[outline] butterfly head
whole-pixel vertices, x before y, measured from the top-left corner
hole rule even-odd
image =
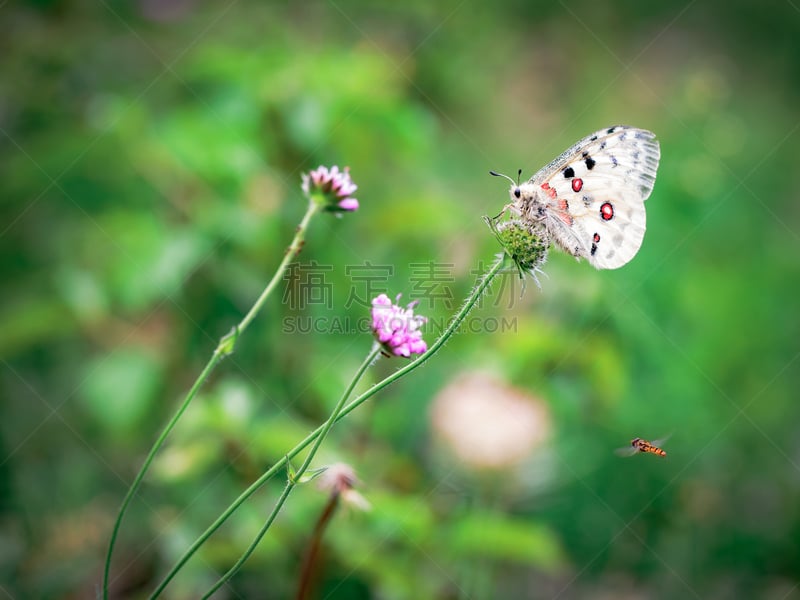
[[[518,176],[516,182],[510,177],[504,174],[499,173],[494,171],[488,171],[491,175],[505,178],[509,180],[512,185],[510,191],[511,195],[518,200],[521,196],[520,179],[521,177],[522,169],[518,169]]]

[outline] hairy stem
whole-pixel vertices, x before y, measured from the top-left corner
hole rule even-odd
[[[122,521],[132,499],[138,490],[144,477],[156,455],[199,390],[223,358],[233,352],[237,339],[253,320],[277,285],[290,262],[301,251],[308,224],[320,207],[316,202],[309,202],[309,207],[297,228],[295,235],[274,275],[260,296],[240,323],[228,334],[221,339],[210,360],[196,380],[177,410],[154,443],[122,502],[113,527],[106,555],[103,578],[103,599],[108,600],[110,571],[112,556]]]
[[[383,379],[342,408],[336,420],[341,420],[378,392],[421,365],[432,357],[456,331],[466,317],[498,273],[504,268],[504,254],[496,260],[478,283],[445,330],[426,352],[405,366]],[[195,541],[186,551],[166,576],[152,596],[153,599],[161,592],[182,567],[217,529],[254,493],[267,481],[278,472],[286,467],[289,461],[300,453],[321,435],[326,425],[322,425],[312,432],[241,493]]]
[[[296,473],[290,472],[286,486],[278,499],[266,521],[248,548],[232,567],[209,590],[203,597],[204,600],[208,598],[237,572],[250,556],[266,533],[285,503],[294,487],[300,482],[322,444],[341,413],[354,388],[361,379],[369,366],[377,359],[381,351],[381,344],[375,343],[369,354],[362,363],[326,421],[322,426],[322,429],[309,453]]]

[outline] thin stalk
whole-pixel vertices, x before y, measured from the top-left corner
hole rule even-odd
[[[314,527],[308,549],[302,565],[297,595],[295,600],[305,600],[311,591],[312,581],[324,532],[333,516],[339,503],[341,493],[337,490],[334,490],[331,495]]]
[[[203,600],[208,598],[234,575],[249,558],[279,513],[294,488],[301,480],[322,444],[341,413],[354,388],[361,379],[369,366],[377,359],[381,351],[381,344],[375,343],[372,349],[357,371],[323,426],[321,431],[310,451],[296,473],[290,472],[286,486],[274,506],[272,511],[264,524],[247,549],[237,561],[212,587],[203,597]]]
[[[477,285],[443,333],[429,348],[426,352],[405,366],[391,374],[349,403],[342,409],[336,420],[337,422],[345,417],[378,392],[421,365],[433,356],[455,332],[498,273],[504,268],[504,255],[497,259]],[[151,598],[155,598],[160,593],[183,566],[221,525],[254,493],[267,481],[282,469],[286,468],[288,461],[295,457],[322,434],[325,424],[312,432],[241,493],[195,541],[186,551],[165,577]]]
[[[103,597],[107,600],[111,558],[122,520],[131,501],[156,455],[167,437],[213,370],[223,357],[221,353],[215,351],[211,359],[201,373],[188,393],[185,399],[159,436],[149,452],[143,464],[123,500],[113,527],[105,562],[103,582]]]
[[[308,209],[300,223],[297,227],[295,235],[287,250],[283,259],[272,278],[260,296],[256,301],[250,310],[242,320],[237,327],[239,334],[243,332],[259,312],[269,296],[281,280],[284,272],[292,259],[299,254],[304,242],[306,230],[311,219],[318,211],[321,206],[316,202],[310,201]]]
[[[319,203],[310,201],[308,209],[296,230],[295,235],[273,277],[242,321],[228,334],[221,339],[210,360],[196,380],[176,412],[167,424],[153,445],[123,500],[113,527],[106,556],[103,579],[103,599],[108,600],[110,569],[113,551],[122,521],[130,503],[156,455],[199,390],[223,358],[233,352],[238,337],[249,325],[263,306],[271,293],[280,281],[289,263],[301,250],[309,222],[319,209]]]

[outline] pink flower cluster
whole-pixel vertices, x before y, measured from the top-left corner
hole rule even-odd
[[[419,327],[428,320],[424,316],[414,315],[413,308],[418,302],[411,302],[405,309],[393,303],[386,294],[381,294],[372,301],[372,327],[375,337],[383,346],[385,352],[390,355],[409,357],[413,354],[423,354],[427,349],[427,345],[422,338],[422,334]],[[399,302],[400,296],[399,293],[395,301]]]
[[[339,170],[338,166],[334,166],[329,169],[324,166],[320,166],[307,174],[302,174],[302,190],[310,197],[323,204],[326,210],[333,211],[344,211],[351,212],[357,210],[359,206],[358,200],[350,196],[356,191],[357,187],[351,180],[348,166],[343,171]]]

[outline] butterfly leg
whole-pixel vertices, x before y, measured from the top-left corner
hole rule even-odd
[[[505,215],[507,211],[508,211],[514,207],[513,203],[510,203],[503,207],[503,209],[495,216],[490,218],[494,222],[495,222]]]

